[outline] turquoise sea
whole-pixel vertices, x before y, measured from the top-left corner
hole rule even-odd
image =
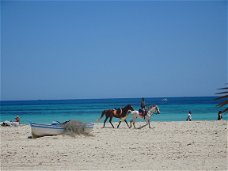
[[[106,109],[111,109],[116,108],[123,107],[128,104],[131,104],[135,110],[139,109],[140,102],[140,98],[119,98],[114,99],[98,99],[56,100],[42,100],[20,101],[1,101],[0,122],[7,120],[13,121],[17,115],[19,115],[22,123],[27,124],[30,122],[45,123],[49,123],[56,120],[62,122],[68,120],[79,120],[85,122],[95,122],[99,118],[102,111]],[[183,121],[186,119],[188,111],[191,110],[193,120],[217,120],[217,115],[218,111],[223,109],[215,107],[218,101],[214,101],[215,97],[170,97],[166,98],[162,97],[160,98],[145,98],[146,104],[151,105],[158,105],[160,109],[161,113],[160,115],[153,115],[152,121]],[[223,115],[223,119],[226,120],[228,119],[227,115]],[[114,121],[118,121],[116,118]],[[101,122],[105,119],[103,118]],[[143,121],[139,119],[138,121]]]

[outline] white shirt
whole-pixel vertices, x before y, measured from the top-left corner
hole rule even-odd
[[[190,113],[188,113],[188,119],[192,120],[192,117]]]

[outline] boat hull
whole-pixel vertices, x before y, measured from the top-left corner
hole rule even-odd
[[[32,134],[33,137],[37,137],[48,136],[58,135],[63,134],[64,130],[64,128],[60,125],[43,124],[42,124],[30,123]]]

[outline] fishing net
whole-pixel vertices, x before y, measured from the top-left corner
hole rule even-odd
[[[93,124],[89,124],[74,120],[69,120],[71,121],[67,121],[63,123],[64,133],[64,134],[72,136],[83,134],[84,135],[90,135],[91,131],[92,133],[93,128]]]

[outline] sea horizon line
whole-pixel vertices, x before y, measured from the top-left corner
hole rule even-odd
[[[141,96],[143,97],[116,97],[104,98],[75,98],[63,99],[65,98],[61,99],[16,99],[10,100],[12,99],[8,100],[0,100],[0,102],[8,102],[25,101],[64,101],[81,100],[104,100],[121,99],[139,99],[143,98],[147,99],[151,99],[155,98],[153,99],[169,98],[207,98],[209,97],[214,98],[218,96],[213,96],[209,95],[211,96],[163,96],[149,97],[145,97]]]

